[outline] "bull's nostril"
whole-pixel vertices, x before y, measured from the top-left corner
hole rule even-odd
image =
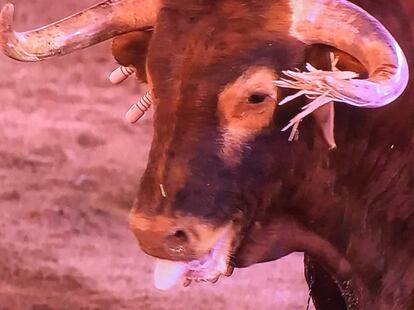
[[[170,254],[178,255],[182,255],[185,253],[190,241],[188,234],[183,230],[179,229],[174,231],[169,235],[165,237],[165,245],[167,249]]]
[[[190,240],[185,232],[186,231],[180,230],[176,230],[174,234],[173,233],[173,238],[178,242],[182,243],[186,243]]]

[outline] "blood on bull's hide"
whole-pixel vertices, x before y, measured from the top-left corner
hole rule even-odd
[[[128,114],[129,120],[136,120],[151,104],[154,108],[154,137],[148,163],[130,218],[131,227],[144,251],[160,260],[154,273],[157,287],[168,288],[184,277],[186,286],[194,279],[215,282],[222,275],[229,275],[234,268],[277,259],[295,251],[306,252],[306,276],[317,309],[412,309],[414,305],[414,226],[414,162],[413,155],[414,113],[412,83],[407,88],[409,70],[404,51],[412,65],[414,46],[412,12],[409,0],[393,1],[353,1],[357,6],[344,0],[224,0],[220,1],[194,0],[114,0],[104,2],[60,22],[33,31],[14,33],[12,26],[13,6],[3,7],[0,18],[0,45],[4,53],[17,60],[36,61],[71,52],[114,37],[113,54],[120,65],[131,68],[152,90]],[[113,81],[122,81],[122,72],[122,68],[113,75]],[[289,124],[294,131],[281,131]]]

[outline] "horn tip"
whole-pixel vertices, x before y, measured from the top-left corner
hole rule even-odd
[[[0,31],[3,32],[6,30],[10,30],[11,28],[12,23],[14,14],[14,6],[12,3],[8,3],[4,5],[0,12]]]
[[[13,36],[13,30],[12,28],[14,12],[14,5],[10,3],[6,3],[2,8],[0,12],[0,51],[1,51],[6,55],[10,57],[14,56],[10,54],[10,49],[11,39]]]
[[[0,12],[0,52],[13,59],[20,61],[37,61],[39,60],[36,56],[32,56],[27,54],[24,49],[20,48],[15,44],[18,42],[17,34],[13,30],[14,9],[14,5],[12,3],[8,3],[3,6]]]
[[[4,45],[7,40],[8,35],[12,32],[12,27],[14,12],[14,5],[10,3],[6,3],[3,7],[0,12],[0,45]]]

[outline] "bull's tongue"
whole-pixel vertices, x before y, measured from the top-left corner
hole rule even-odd
[[[180,262],[175,262],[157,259],[154,274],[154,284],[157,289],[164,290],[168,290],[178,282],[185,274],[189,268],[188,264]]]

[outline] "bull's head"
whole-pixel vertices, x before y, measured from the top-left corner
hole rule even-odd
[[[237,249],[254,220],[261,217],[265,208],[281,206],[278,195],[289,176],[292,163],[287,135],[280,131],[293,112],[286,108],[277,108],[285,93],[274,84],[283,70],[304,66],[307,46],[322,43],[344,51],[359,60],[367,70],[368,80],[326,78],[325,82],[331,99],[354,103],[360,106],[377,107],[390,103],[402,93],[408,81],[407,64],[399,45],[380,23],[361,9],[343,0],[315,0],[205,1],[109,0],[62,21],[30,32],[16,33],[11,26],[13,8],[10,4],[3,8],[0,21],[0,45],[5,53],[13,58],[24,61],[36,61],[67,53],[125,33],[153,28],[153,34],[125,36],[116,47],[116,56],[126,65],[133,65],[150,86],[155,113],[155,132],[148,164],[130,218],[130,224],[143,250],[150,255],[161,259],[157,273],[160,286],[167,287],[181,276],[214,280],[221,274],[227,274],[233,256],[237,256]],[[141,48],[138,42],[149,42],[149,47]],[[160,281],[166,273],[171,278],[166,282]],[[133,53],[142,50],[146,57]]]

